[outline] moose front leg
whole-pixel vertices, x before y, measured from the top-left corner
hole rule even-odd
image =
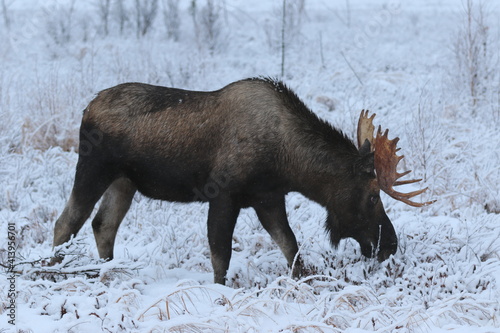
[[[211,254],[211,259],[214,272],[214,283],[225,284],[227,269],[228,271],[232,248],[232,236],[240,208],[228,194],[221,193],[215,198],[210,201],[208,217],[208,237]]]
[[[292,276],[298,277],[302,274],[303,266],[301,258],[297,255],[298,251],[298,247],[295,235],[291,229],[287,218],[285,204],[284,196],[280,195],[278,196],[266,197],[265,200],[260,200],[258,204],[253,206],[262,225],[279,247],[287,260],[289,267],[292,268]]]

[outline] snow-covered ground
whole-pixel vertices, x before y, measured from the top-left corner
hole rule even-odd
[[[319,115],[353,137],[358,114],[363,108],[377,112],[376,123],[391,129],[390,135],[402,138],[399,144],[406,157],[402,163],[430,188],[421,200],[438,199],[437,203],[422,209],[411,208],[384,195],[383,201],[401,242],[397,254],[381,264],[363,257],[355,240],[342,241],[338,249],[332,249],[323,228],[324,209],[295,192],[287,196],[287,212],[311,275],[299,280],[291,279],[283,255],[260,225],[253,210],[243,210],[236,227],[228,286],[213,285],[206,231],[207,205],[159,202],[137,195],[118,233],[114,261],[100,262],[89,222],[67,248],[65,262],[49,268],[43,264],[50,258],[53,226],[70,193],[77,156],[78,129],[82,110],[97,91],[122,82],[137,81],[196,90],[213,90],[239,79],[260,75],[281,77],[281,1],[215,0],[215,15],[209,16],[206,0],[180,1],[178,40],[168,37],[163,11],[169,1],[159,1],[159,12],[145,36],[137,32],[136,1],[125,1],[123,16],[117,2],[112,2],[106,34],[99,2],[6,0],[0,23],[0,258],[2,265],[9,266],[9,251],[15,255],[15,279],[2,267],[0,290],[0,332],[199,332],[500,332],[500,133],[500,55],[500,2],[483,0],[484,25],[480,25],[479,1],[474,1],[471,34],[467,32],[466,0],[373,1],[369,0],[334,1],[319,0],[289,1],[283,80]],[[15,326],[10,324],[12,293],[15,289]]]

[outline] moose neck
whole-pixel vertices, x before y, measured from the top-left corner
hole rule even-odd
[[[291,191],[296,191],[324,206],[328,206],[332,204],[335,196],[340,195],[349,184],[354,168],[355,163],[359,160],[359,152],[354,143],[341,132],[337,130],[327,123],[318,118],[311,118],[306,124],[302,123],[300,129],[294,133],[301,133],[288,142],[286,150],[287,154],[288,174],[290,178]]]

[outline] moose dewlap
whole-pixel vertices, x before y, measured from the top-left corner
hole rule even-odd
[[[280,248],[291,267],[298,252],[297,241],[289,225],[285,209],[285,195],[292,191],[299,192],[325,207],[328,213],[325,226],[334,247],[341,239],[350,237],[359,242],[363,255],[384,260],[397,251],[397,235],[384,210],[379,194],[381,189],[396,199],[414,206],[423,206],[431,203],[414,203],[409,199],[425,190],[405,194],[394,191],[392,186],[413,181],[397,181],[403,175],[395,171],[401,157],[395,155],[397,139],[391,140],[379,130],[377,137],[373,137],[373,117],[362,111],[359,123],[357,146],[341,132],[319,118],[289,89],[282,82],[259,78],[239,81],[213,92],[199,92],[135,83],[126,83],[101,91],[84,111],[80,132],[80,145],[74,185],[69,200],[55,225],[53,246],[57,246],[66,242],[79,231],[102,196],[101,204],[92,224],[100,258],[112,259],[116,233],[136,191],[150,198],[181,202],[203,201],[209,203],[208,222],[208,235],[215,282],[224,284],[231,255],[232,236],[239,211],[246,207],[254,208],[261,223]],[[295,264],[294,275],[301,274],[301,258]]]

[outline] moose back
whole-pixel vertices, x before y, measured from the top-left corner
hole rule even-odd
[[[334,247],[341,239],[350,237],[359,242],[363,255],[384,260],[397,251],[397,235],[384,210],[379,194],[380,188],[398,199],[418,206],[406,198],[417,195],[411,192],[405,199],[391,188],[402,174],[391,173],[376,165],[377,159],[397,165],[400,157],[393,154],[382,154],[383,148],[396,145],[384,135],[373,139],[373,125],[365,112],[361,114],[357,146],[341,132],[311,112],[297,96],[281,82],[270,79],[259,78],[239,81],[213,92],[197,92],[137,83],[126,83],[101,91],[84,110],[80,131],[79,155],[73,188],[69,200],[55,225],[53,246],[61,245],[77,233],[88,218],[98,200],[102,197],[101,205],[92,222],[92,226],[100,258],[112,259],[116,233],[137,191],[150,198],[180,202],[204,201],[209,203],[208,222],[208,237],[215,282],[224,284],[231,255],[232,236],[239,212],[246,207],[254,208],[261,223],[280,248],[296,276],[302,269],[296,239],[287,219],[285,208],[285,195],[294,190],[325,207],[328,213],[325,226]]]

